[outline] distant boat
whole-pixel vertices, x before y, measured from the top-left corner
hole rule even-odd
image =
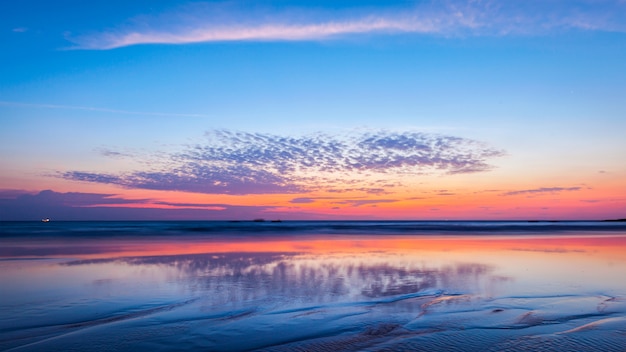
[[[45,218],[41,219],[41,222],[50,222],[50,219],[48,218]]]

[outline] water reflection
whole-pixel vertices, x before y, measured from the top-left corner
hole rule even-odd
[[[479,263],[447,263],[436,266],[409,255],[387,254],[382,253],[357,255],[313,255],[305,253],[284,252],[278,253],[245,253],[216,253],[185,255],[134,257],[72,261],[60,264],[64,266],[80,266],[110,263],[131,267],[158,267],[169,268],[167,280],[175,282],[193,293],[210,295],[215,304],[245,302],[280,297],[288,301],[311,302],[325,302],[347,300],[363,300],[437,290],[449,293],[480,293],[488,286],[510,279],[494,274],[495,266]]]
[[[582,350],[593,342],[601,351],[623,351],[626,335],[621,334],[626,317],[625,249],[626,236],[591,236],[521,238],[513,236],[458,238],[378,237],[321,238],[185,239],[177,238],[145,239],[5,240],[5,259],[0,261],[0,350],[85,350],[84,341],[90,341],[90,350],[110,350],[111,341],[119,342],[114,349],[122,351],[195,349],[200,350],[445,350],[448,345],[450,350],[534,350],[523,343],[550,336],[552,345],[546,350],[557,351],[562,343],[570,343],[570,350]],[[80,259],[67,259],[68,252]]]

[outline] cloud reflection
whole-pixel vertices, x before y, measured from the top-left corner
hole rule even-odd
[[[438,266],[411,260],[411,258],[382,253],[370,253],[366,256],[320,255],[314,255],[291,252],[276,253],[218,253],[183,255],[117,258],[72,261],[62,264],[69,266],[99,264],[112,262],[127,266],[163,266],[177,273],[176,279],[197,293],[210,295],[215,302],[230,303],[281,297],[321,302],[334,301],[344,299],[375,299],[435,290],[451,293],[471,292],[482,286],[504,281],[502,277],[493,275],[494,267],[478,263],[461,263]]]

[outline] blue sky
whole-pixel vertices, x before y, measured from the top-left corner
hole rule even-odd
[[[626,142],[623,136],[626,123],[626,4],[622,1],[366,1],[340,2],[280,1],[267,2],[99,1],[4,1],[0,6],[0,139],[0,161],[3,171],[0,190],[36,193],[42,190],[112,194],[131,199],[139,184],[127,181],[144,172],[193,177],[195,182],[210,184],[217,179],[244,178],[222,164],[253,163],[222,152],[219,164],[212,155],[199,161],[190,156],[195,148],[210,148],[216,133],[259,135],[269,143],[246,142],[233,150],[262,151],[283,138],[296,138],[297,144],[319,135],[325,143],[364,141],[369,135],[388,140],[428,134],[430,140],[454,137],[477,145],[471,162],[487,166],[460,176],[445,162],[434,168],[419,162],[401,168],[343,169],[340,179],[362,184],[357,189],[373,188],[361,181],[374,176],[401,184],[418,198],[425,192],[452,188],[466,196],[494,188],[503,193],[545,189],[553,198],[536,200],[523,211],[538,216],[576,216],[593,203],[596,218],[626,212],[626,165]],[[286,189],[300,190],[299,198],[326,199],[312,190],[330,177],[312,171],[294,156],[283,164],[298,165],[299,174],[280,184]],[[475,200],[476,210],[487,203],[495,212],[485,217],[510,216],[516,208],[488,198]],[[337,206],[328,203],[316,208],[288,209],[293,213],[326,215]],[[390,187],[374,201],[398,200],[398,188]],[[224,203],[214,192],[198,191],[206,204]],[[182,200],[190,190],[172,180],[166,191],[179,192]],[[444,151],[457,160],[468,151],[449,144]],[[147,196],[155,202],[169,201],[170,194],[156,192]],[[441,200],[436,207],[458,214],[453,202]],[[244,190],[226,185],[224,195],[244,194]],[[557,190],[581,194],[575,199],[561,199]],[[416,150],[403,150],[403,162],[409,163]],[[372,197],[367,191],[336,202]],[[213,171],[198,175],[197,161]],[[340,153],[328,154],[329,159],[345,157],[349,148]],[[249,202],[238,198],[227,198],[233,206]],[[388,146],[372,154],[394,155]],[[255,202],[253,206],[268,206],[266,197]],[[409,217],[411,204],[405,204],[402,217]],[[266,187],[266,194],[276,194],[276,188]],[[289,204],[280,197],[271,204]],[[75,176],[87,174],[99,176],[87,179]],[[282,169],[274,165],[273,177]]]

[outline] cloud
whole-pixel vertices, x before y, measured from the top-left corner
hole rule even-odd
[[[366,205],[370,205],[375,206],[380,203],[387,203],[396,202],[399,200],[391,199],[344,199],[336,197],[318,197],[314,198],[304,197],[295,198],[290,201],[290,203],[297,204],[308,204],[316,202],[318,200],[334,200],[333,204],[337,204],[346,205],[353,207],[358,207]]]
[[[0,101],[0,105],[9,106],[29,108],[54,109],[69,110],[79,110],[97,112],[109,113],[113,114],[134,115],[154,116],[171,117],[201,117],[203,118],[210,117],[209,115],[197,114],[174,113],[149,112],[122,110],[113,109],[98,107],[79,106],[67,105],[45,104],[37,103],[27,103],[11,101]]]
[[[112,194],[85,193],[75,192],[61,193],[50,190],[45,190],[38,193],[32,193],[24,191],[14,190],[10,192],[3,192],[4,194],[0,199],[0,220],[36,220],[45,217],[63,218],[69,214],[70,218],[65,218],[68,220],[73,219],[74,209],[86,209],[99,206],[107,207],[112,206],[128,206],[134,204],[144,204],[147,200],[143,199],[131,200],[120,198]]]
[[[389,193],[387,189],[395,187],[401,184],[394,184],[392,185],[388,185],[383,188],[372,188],[368,187],[354,188],[339,188],[341,189],[332,188],[326,189],[327,192],[332,193],[350,193],[357,192],[369,194],[378,195]]]
[[[350,35],[379,34],[397,34],[402,33],[444,36],[534,34],[573,29],[592,31],[626,31],[626,21],[623,16],[626,5],[623,1],[566,1],[514,0],[508,1],[486,0],[478,1],[462,0],[420,2],[409,6],[388,5],[384,7],[342,8],[338,6],[333,11],[308,8],[292,8],[284,9],[251,7],[231,2],[218,4],[198,3],[181,7],[174,11],[154,16],[138,16],[110,30],[68,37],[76,45],[74,49],[111,49],[140,44],[182,44],[206,42],[245,41],[297,41],[322,40]]]
[[[209,164],[201,165],[202,161],[190,160],[184,162],[177,168],[152,172],[140,171],[123,175],[115,175],[73,171],[62,173],[62,177],[70,180],[119,185],[130,188],[171,191],[181,191],[211,194],[232,194],[236,195],[257,194],[299,193],[307,190],[302,186],[288,183],[289,180],[278,174],[246,165],[229,165],[225,166]]]
[[[603,200],[595,199],[588,199],[584,200],[580,200],[580,202],[591,203],[598,203],[603,202]]]
[[[5,199],[14,199],[20,196],[22,196],[28,194],[32,195],[38,193],[36,192],[32,192],[23,190],[7,189],[4,189],[0,190],[0,200]]]
[[[172,202],[156,201],[152,203],[152,204],[183,208],[202,208],[216,210],[223,210],[229,207],[229,205],[216,203],[186,203]]]
[[[486,162],[492,158],[500,156],[504,153],[477,141],[464,138],[416,132],[395,132],[381,131],[353,134],[347,137],[316,134],[297,137],[287,137],[269,134],[238,132],[221,130],[208,132],[204,143],[189,145],[180,152],[172,154],[157,154],[151,163],[151,169],[117,174],[73,170],[58,173],[60,177],[69,180],[118,185],[129,188],[194,192],[198,193],[243,195],[250,194],[302,193],[317,189],[325,189],[330,192],[350,189],[372,194],[383,194],[388,189],[402,184],[401,180],[407,176],[414,177],[421,174],[457,174],[487,171],[492,167]],[[379,181],[370,181],[373,176],[379,177]]]
[[[196,203],[182,203],[158,201],[147,199],[125,199],[112,194],[89,193],[73,192],[63,193],[47,190],[34,194],[29,192],[17,190],[5,190],[0,193],[0,221],[37,221],[46,216],[54,221],[69,220],[169,220],[183,219],[206,220],[231,220],[252,219],[261,217],[280,218],[288,218],[289,214],[278,212],[274,206],[244,206],[228,204]],[[305,219],[315,218],[315,214],[297,213],[298,217]]]
[[[557,193],[569,191],[577,191],[582,189],[582,187],[543,187],[541,188],[524,190],[512,191],[504,193],[502,194],[508,196],[524,194],[530,194],[553,193]]]
[[[128,157],[132,156],[128,153],[113,150],[106,148],[102,147],[100,148],[96,148],[95,151],[104,156],[114,158],[122,158]]]
[[[315,199],[306,197],[301,197],[299,198],[295,198],[290,201],[290,203],[297,204],[307,204],[315,202]]]
[[[508,250],[515,251],[533,252],[552,253],[584,253],[587,251],[583,250],[573,249],[572,250],[560,248],[511,248]]]
[[[396,202],[399,200],[391,199],[369,199],[365,200],[347,200],[340,202],[337,203],[340,204],[346,204],[352,207],[358,207],[366,205],[370,205],[374,206],[381,203],[391,203]]]
[[[26,204],[36,201],[40,203],[54,204],[61,206],[84,207],[98,205],[113,205],[136,204],[143,204],[147,202],[147,199],[131,200],[116,197],[112,194],[85,193],[75,192],[60,193],[49,190],[45,190],[35,194],[22,194],[16,198]]]
[[[445,189],[440,189],[442,190],[435,190],[435,194],[439,196],[453,196],[457,194]]]

